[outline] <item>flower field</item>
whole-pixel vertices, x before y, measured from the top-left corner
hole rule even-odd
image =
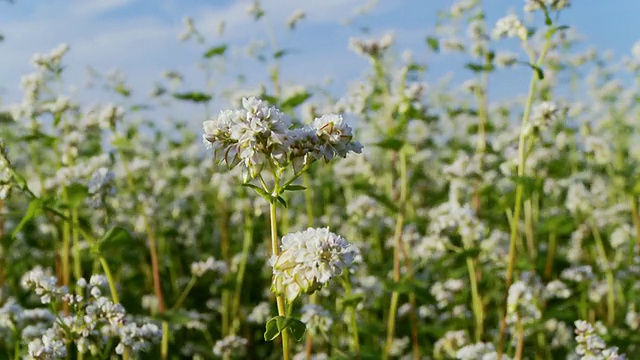
[[[120,72],[94,78],[105,91],[105,102],[89,105],[66,92],[67,59],[74,46],[64,44],[32,57],[32,72],[21,76],[22,101],[0,106],[0,359],[414,359],[490,360],[495,359],[640,359],[640,56],[640,43],[619,59],[585,47],[563,15],[572,10],[571,0],[525,0],[495,22],[488,20],[481,0],[447,1],[434,29],[425,30],[419,55],[398,47],[392,34],[349,38],[351,53],[370,64],[343,92],[281,81],[288,68],[280,65],[287,52],[273,38],[266,51],[243,55],[260,62],[267,79],[258,86],[190,87],[178,71],[166,71],[143,103],[131,100],[133,90]],[[234,67],[229,48],[200,30],[198,23],[187,17],[179,41],[201,47],[202,57],[193,59],[208,80]],[[255,1],[244,15],[267,27],[303,27],[307,14],[296,10],[286,24],[269,23],[269,8]],[[457,72],[465,81],[432,80],[430,60],[463,59]],[[525,70],[525,82],[509,84],[527,96],[494,96],[495,78]],[[149,119],[168,108],[198,108],[197,117],[164,123]]]

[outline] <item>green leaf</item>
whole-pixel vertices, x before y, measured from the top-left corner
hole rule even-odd
[[[350,307],[354,307],[364,300],[364,295],[362,294],[351,294],[353,295],[346,296],[341,299],[342,306],[346,308]]]
[[[131,237],[128,231],[118,226],[115,226],[108,230],[93,246],[92,251],[95,253],[100,253],[106,249],[116,247],[120,247],[124,246],[131,241]]]
[[[274,317],[267,322],[265,331],[264,336],[265,341],[272,341],[277,338],[280,334],[280,330],[278,329],[277,322],[277,318],[279,317]]]
[[[431,36],[426,38],[427,45],[431,48],[431,50],[435,52],[439,52],[439,42],[437,38]]]
[[[306,190],[306,187],[301,185],[290,184],[283,189],[286,191],[299,191]]]
[[[71,208],[77,208],[84,200],[89,194],[88,187],[82,184],[74,183],[66,188],[68,200],[68,204],[67,205]]]
[[[26,224],[40,214],[43,210],[44,201],[40,198],[36,198],[31,200],[25,213],[23,217],[12,233],[12,237],[15,237],[22,229]]]
[[[10,112],[1,111],[0,114],[0,123],[10,123],[14,122],[14,120]]]
[[[404,145],[406,143],[402,140],[394,138],[387,138],[375,144],[374,145],[384,149],[387,149],[397,151],[401,149]]]
[[[191,101],[196,103],[203,102],[207,102],[211,100],[212,96],[208,94],[200,92],[186,92],[184,93],[175,93],[174,92],[173,97],[179,100]]]
[[[215,56],[219,56],[224,55],[227,49],[227,45],[221,45],[219,46],[213,47],[206,51],[204,55],[205,58],[211,58]]]
[[[313,95],[305,91],[303,92],[297,93],[284,100],[280,106],[285,109],[292,109],[298,106],[303,103]]]
[[[115,88],[114,90],[121,95],[125,97],[129,97],[131,95],[131,91],[124,86],[124,84],[118,84]]]
[[[524,64],[528,66],[535,71],[537,75],[539,80],[545,79],[544,78],[544,71],[538,66],[534,64],[526,62],[521,62]]]
[[[288,206],[286,201],[283,197],[279,196],[277,198],[278,203],[279,201],[286,209]]]
[[[465,63],[465,68],[472,70],[474,72],[491,72],[495,69],[493,65],[494,64],[485,64],[471,63],[467,63],[466,65]]]
[[[290,53],[290,51],[289,50],[283,49],[284,50],[280,50],[274,53],[273,56],[274,59],[278,59]]]
[[[270,199],[270,194],[269,194],[263,189],[253,184],[249,183],[243,183],[242,186],[245,187],[251,188],[256,191],[256,193],[263,197],[264,198],[269,201]]]
[[[302,339],[307,326],[304,323],[297,319],[289,317],[275,316],[267,322],[264,337],[265,341],[272,341],[280,335],[282,331],[288,329],[297,341],[303,340]]]

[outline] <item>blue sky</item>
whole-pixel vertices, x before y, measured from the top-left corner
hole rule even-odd
[[[204,87],[203,75],[196,65],[206,47],[224,44],[230,45],[227,56],[233,60],[225,65],[229,73],[246,75],[250,83],[262,81],[268,78],[267,68],[241,59],[240,53],[253,39],[268,39],[265,23],[253,21],[246,11],[251,2],[245,0],[16,0],[13,5],[0,0],[0,31],[6,38],[0,45],[0,98],[2,106],[20,99],[19,82],[22,75],[31,71],[29,60],[34,52],[47,52],[64,41],[71,46],[65,76],[67,87],[63,91],[87,101],[99,101],[104,99],[86,97],[83,88],[86,66],[90,65],[102,73],[117,68],[124,72],[135,94],[146,95],[165,70],[178,70],[184,74],[188,91]],[[379,0],[371,11],[363,15],[356,15],[354,10],[369,4],[370,0],[327,0],[319,1],[264,0],[263,5],[280,47],[293,50],[282,62],[283,80],[287,83],[310,84],[332,84],[328,87],[339,96],[344,90],[347,83],[360,77],[368,68],[368,62],[347,49],[350,36],[364,36],[361,28],[369,28],[373,38],[391,30],[396,36],[395,51],[399,54],[408,48],[418,61],[426,61],[430,67],[430,79],[436,79],[450,73],[460,73],[460,64],[449,60],[446,55],[435,56],[427,51],[424,38],[433,32],[438,10],[446,9],[452,4],[451,0]],[[640,22],[636,19],[640,9],[640,0],[599,1],[575,0],[573,6],[562,14],[561,22],[577,29],[584,37],[584,46],[595,46],[599,51],[612,50],[615,57],[627,55],[635,42],[640,39]],[[510,11],[521,13],[524,0],[484,0],[490,25]],[[183,30],[182,18],[192,16],[197,26],[207,37],[206,45],[178,43],[177,36]],[[503,78],[513,80],[492,88],[497,95],[525,92],[527,74],[523,71]],[[304,9],[307,15],[293,32],[284,23],[296,9]],[[215,36],[218,25],[224,19],[227,29],[222,39]],[[225,88],[232,78],[224,77],[217,80],[216,89]]]

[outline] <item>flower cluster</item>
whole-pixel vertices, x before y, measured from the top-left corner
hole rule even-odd
[[[246,352],[247,340],[241,337],[235,335],[231,335],[224,338],[216,342],[213,348],[213,353],[217,356],[223,358],[239,358],[244,356]]]
[[[243,110],[223,110],[215,120],[208,120],[203,123],[203,141],[208,148],[214,148],[214,156],[217,162],[225,163],[230,167],[242,164],[251,178],[256,178],[267,164],[276,164],[282,168],[291,164],[297,172],[314,161],[323,158],[328,161],[337,156],[344,157],[352,151],[360,154],[362,147],[358,142],[352,140],[352,130],[340,115],[327,115],[315,120],[311,126],[294,127],[289,117],[276,108],[261,100],[252,97],[243,99]]]
[[[8,158],[8,149],[5,145],[2,139],[0,137],[0,200],[7,199],[11,186],[12,175],[10,169],[10,164]]]
[[[497,39],[504,37],[517,37],[524,41],[527,39],[528,35],[526,28],[522,22],[516,15],[510,14],[498,20],[493,31],[492,36]]]
[[[0,330],[6,325],[14,331],[21,331],[23,339],[28,340],[28,353],[31,359],[54,359],[67,357],[68,345],[75,344],[78,352],[96,355],[104,348],[107,338],[117,339],[116,353],[123,354],[126,348],[132,354],[149,350],[151,344],[159,342],[162,332],[158,325],[152,322],[139,324],[127,318],[127,314],[123,306],[102,295],[103,289],[107,283],[106,277],[102,275],[92,275],[88,282],[82,277],[77,282],[77,288],[83,290],[78,294],[74,295],[68,292],[66,288],[57,286],[55,277],[48,276],[44,270],[38,267],[25,274],[22,285],[38,294],[43,305],[51,303],[55,307],[63,303],[70,309],[69,314],[53,314],[43,309],[25,310],[13,305],[0,307]],[[11,312],[12,316],[3,316],[5,312]]]
[[[601,359],[606,360],[624,360],[627,356],[618,354],[617,346],[608,348],[605,342],[596,332],[593,326],[589,323],[583,320],[579,320],[575,322],[576,329],[575,330],[576,335],[575,339],[578,344],[576,348],[576,353],[581,356],[581,360]]]
[[[319,289],[333,278],[341,274],[344,269],[351,267],[358,255],[357,249],[343,238],[331,232],[326,228],[310,228],[306,230],[286,235],[282,238],[281,253],[271,257],[270,263],[273,268],[273,274],[272,291],[285,296],[288,302],[292,302],[302,293],[312,293]]]

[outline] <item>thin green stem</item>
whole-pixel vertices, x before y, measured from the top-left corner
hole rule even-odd
[[[527,130],[532,106],[539,77],[538,73],[534,71],[531,78],[528,94],[523,115],[519,140],[518,155],[519,153],[518,162],[517,174],[520,179],[524,178],[526,166],[526,141],[529,135]],[[511,224],[509,254],[509,261],[507,270],[505,286],[504,305],[506,308],[508,290],[512,283],[516,254],[516,249],[515,244],[518,233],[518,226],[522,204],[524,187],[521,181],[517,183],[514,210],[514,215]],[[542,64],[551,45],[552,32],[556,30],[549,29],[541,52],[537,60],[535,65],[539,68]],[[500,326],[500,337],[498,351],[498,360],[501,360],[506,336],[506,310],[505,317],[502,318]]]
[[[190,292],[195,285],[197,281],[197,277],[196,276],[192,276],[187,284],[185,288],[182,292],[180,296],[174,304],[170,309],[169,311],[171,312],[176,310],[180,308]]]
[[[270,202],[270,215],[271,237],[272,253],[275,257],[279,255],[279,246],[277,234],[276,202],[273,198]],[[289,360],[289,335],[287,330],[281,332],[283,355],[283,360]],[[279,316],[286,316],[286,312],[284,299],[283,295],[276,295],[276,302]],[[276,188],[274,192],[277,193],[278,181],[276,176],[275,183]]]
[[[607,326],[613,326],[615,322],[615,280],[611,266],[611,264],[608,259],[602,238],[596,226],[592,226],[592,230],[596,244],[596,249],[600,258],[601,265],[604,266],[607,282],[607,319]]]

